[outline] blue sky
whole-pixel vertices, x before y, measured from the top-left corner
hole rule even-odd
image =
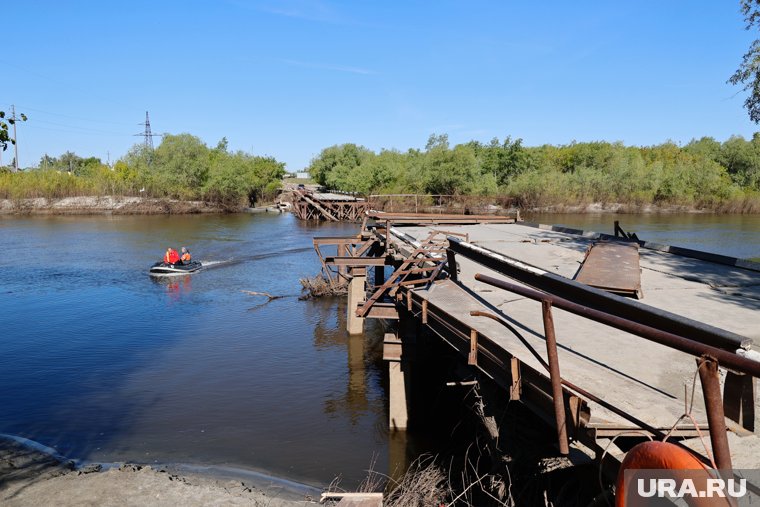
[[[212,146],[226,135],[232,148],[275,157],[293,171],[303,168],[325,147],[347,141],[373,148],[423,148],[430,133],[447,133],[452,143],[511,136],[531,145],[603,140],[646,146],[670,140],[681,143],[707,135],[722,141],[735,134],[750,137],[757,128],[743,111],[744,92],[726,83],[757,33],[745,31],[738,1],[692,0],[611,2],[419,1],[228,0],[208,1],[124,1],[7,1],[1,8],[5,38],[0,60],[0,110],[12,104],[31,119],[19,127],[20,165],[34,165],[45,152],[56,157],[67,150],[114,161],[138,141],[147,109],[154,133],[193,133]],[[11,149],[3,154],[3,163],[10,163]]]

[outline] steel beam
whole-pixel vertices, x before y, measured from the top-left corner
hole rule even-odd
[[[391,259],[387,257],[363,257],[341,256],[339,257],[325,257],[325,263],[340,266],[364,267],[373,266],[383,266],[392,264]]]

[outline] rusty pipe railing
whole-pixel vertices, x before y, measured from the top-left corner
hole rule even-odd
[[[551,294],[541,292],[536,290],[478,273],[474,278],[482,282],[523,296],[538,301],[549,301],[556,307],[630,333],[652,341],[698,357],[708,355],[716,359],[723,367],[760,378],[760,362],[755,361],[731,352],[712,346],[703,344],[681,336],[578,304]]]
[[[565,379],[560,377],[560,383],[584,397],[596,403],[624,419],[649,432],[658,438],[665,438],[666,434],[660,430],[635,417],[588,391]],[[531,344],[527,341],[523,335],[518,332],[511,325],[492,313],[480,311],[471,311],[470,316],[480,316],[489,318],[499,323],[511,331],[523,344],[548,373],[551,371],[548,363],[538,353]]]
[[[551,302],[544,300],[542,303],[542,312],[546,341],[547,355],[550,373],[550,379],[552,387],[552,395],[556,421],[560,454],[565,455],[569,454],[568,436],[567,432],[566,415],[564,405],[564,399],[562,391],[561,379],[554,324],[551,309]]]
[[[732,461],[726,433],[725,417],[720,389],[720,380],[717,360],[708,356],[704,356],[697,359],[698,368],[707,415],[710,438],[716,465],[720,470],[730,470],[732,466]]]
[[[718,469],[732,469],[732,463],[727,435],[718,374],[718,364],[755,377],[760,376],[760,363],[729,352],[676,335],[572,302],[551,294],[544,293],[477,273],[474,279],[488,284],[541,302],[544,309],[544,317],[546,321],[546,305],[552,305],[570,312],[690,354],[698,357],[699,371],[709,426],[711,442]]]

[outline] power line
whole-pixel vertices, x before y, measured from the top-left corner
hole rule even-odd
[[[114,125],[127,126],[132,125],[127,123],[109,121],[105,120],[98,120],[94,119],[68,115],[68,114],[57,113],[29,107],[25,106],[18,106],[23,110],[33,111],[50,115],[62,117],[72,119],[90,122],[110,124]]]
[[[83,130],[95,133],[100,133],[114,135],[128,135],[130,134],[120,133],[93,128],[87,127],[83,127],[44,120],[36,119],[29,120],[29,122],[40,123],[62,127],[66,127],[81,130]]]
[[[33,129],[38,129],[50,131],[61,132],[78,135],[99,136],[122,137],[131,137],[131,135],[121,133],[121,134],[99,131],[101,132],[96,131],[86,132],[62,128],[58,128],[31,124],[26,127]]]

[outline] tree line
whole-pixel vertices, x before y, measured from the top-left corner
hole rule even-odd
[[[522,207],[616,203],[638,206],[653,205],[677,205],[725,211],[760,212],[760,133],[747,140],[736,135],[722,143],[708,136],[681,146],[669,142],[653,146],[638,147],[606,142],[590,142],[526,147],[520,139],[494,139],[487,143],[472,141],[451,147],[446,135],[431,135],[424,149],[394,150],[384,149],[377,153],[352,143],[328,147],[312,160],[308,169],[315,181],[328,188],[364,194],[402,193],[509,197]],[[284,164],[272,158],[230,151],[225,138],[212,148],[190,134],[166,135],[154,151],[138,143],[111,167],[95,157],[83,158],[69,151],[57,157],[43,156],[36,167],[17,173],[0,170],[0,198],[16,199],[38,197],[57,198],[86,195],[129,195],[186,200],[203,200],[231,210],[275,197],[285,174]]]
[[[760,212],[760,134],[756,134],[750,141],[736,135],[723,143],[709,137],[693,140],[684,146],[669,142],[654,146],[638,147],[606,142],[575,142],[565,145],[524,146],[521,139],[493,139],[487,144],[476,141],[450,146],[447,135],[431,135],[424,150],[410,149],[404,152],[384,149],[376,153],[364,147],[349,143],[326,148],[310,162],[309,172],[318,183],[332,189],[364,194],[403,193],[454,195],[509,196],[523,207],[588,204],[593,202],[635,205],[677,205],[728,211]]]
[[[83,158],[69,151],[58,157],[43,156],[37,166],[18,173],[12,173],[8,170],[0,171],[0,198],[20,199],[37,197],[56,198],[86,195],[121,195],[206,201],[230,209],[251,205],[256,202],[273,198],[280,187],[285,165],[271,157],[256,156],[241,151],[231,152],[225,137],[211,149],[197,137],[189,134],[164,135],[160,145],[153,150],[142,144],[135,145],[111,167],[95,157]]]

